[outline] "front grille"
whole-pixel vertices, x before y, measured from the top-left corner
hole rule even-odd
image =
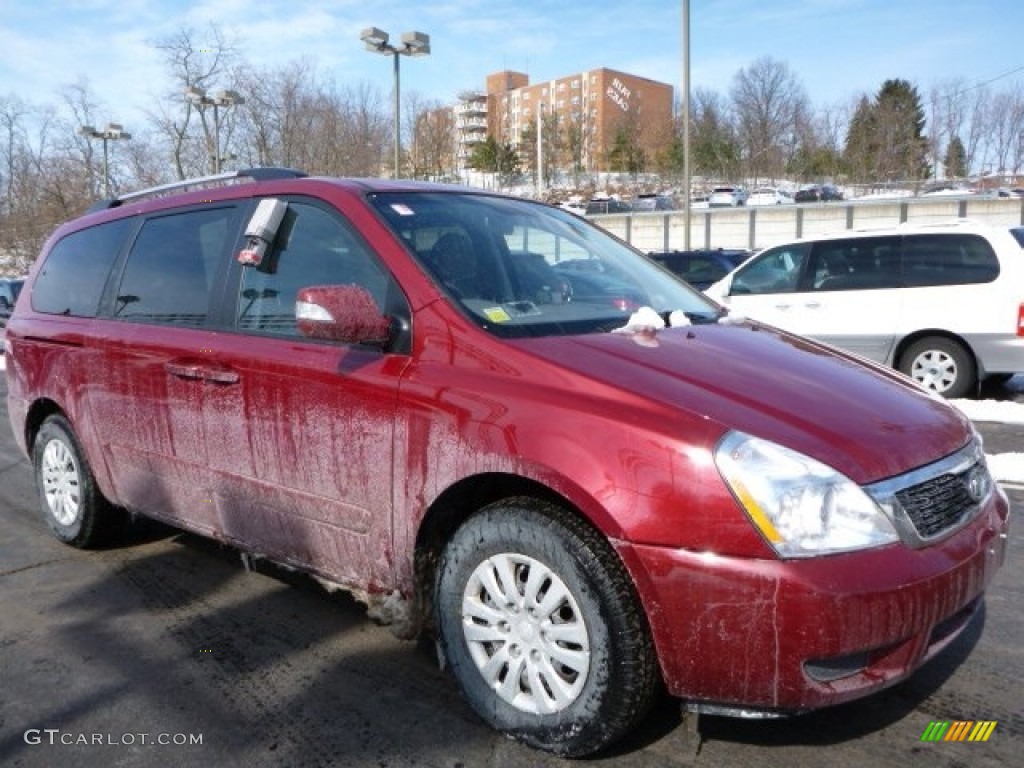
[[[973,509],[977,502],[968,492],[967,481],[968,471],[958,474],[946,474],[939,476],[897,492],[896,496],[921,538],[931,538],[956,525]]]
[[[995,486],[987,468],[980,440],[974,439],[958,451],[935,462],[865,487],[869,494],[889,516],[904,543],[915,548],[925,547],[965,526],[982,508]]]

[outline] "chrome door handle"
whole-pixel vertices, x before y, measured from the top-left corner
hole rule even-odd
[[[179,363],[168,362],[163,365],[167,372],[177,377],[192,380],[201,380],[204,376],[201,366],[196,363]]]
[[[203,370],[203,377],[207,380],[219,384],[235,384],[239,382],[240,378],[238,373],[229,369],[220,369],[208,368]]]

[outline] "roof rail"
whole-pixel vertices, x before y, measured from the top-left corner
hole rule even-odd
[[[201,187],[246,178],[257,181],[306,177],[306,173],[294,169],[275,167],[255,167],[230,172],[178,181],[130,192],[115,198],[100,200],[88,208],[88,213],[114,208],[130,201],[174,191]]]

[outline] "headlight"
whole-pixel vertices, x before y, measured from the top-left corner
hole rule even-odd
[[[730,432],[721,442],[715,452],[716,465],[728,485],[756,527],[781,557],[809,557],[824,554],[875,547],[897,541],[899,537],[887,516],[860,486],[825,464],[772,442],[737,432]]]

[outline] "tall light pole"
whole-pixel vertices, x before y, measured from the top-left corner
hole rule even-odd
[[[684,203],[684,220],[685,224],[684,243],[684,250],[690,250],[691,244],[691,178],[690,155],[690,13],[689,0],[683,0],[682,7],[682,43],[683,73],[682,90],[684,187],[685,194]]]
[[[389,34],[375,27],[363,29],[360,36],[368,51],[393,56],[394,124],[394,177],[398,178],[400,174],[401,141],[400,112],[400,74],[399,55],[421,56],[430,54],[430,40],[429,35],[416,31],[403,33],[400,46],[388,44]]]
[[[103,147],[103,193],[105,198],[110,198],[108,141],[115,140],[126,140],[131,139],[131,134],[124,131],[122,125],[114,123],[109,123],[104,130],[98,130],[89,125],[81,126],[78,132],[89,138],[101,139]]]
[[[220,123],[219,108],[241,105],[245,103],[245,99],[239,94],[232,90],[222,90],[209,97],[203,89],[196,87],[191,87],[185,90],[185,99],[202,111],[207,106],[212,106],[214,111],[214,119],[215,149],[213,159],[213,172],[219,175],[221,168]]]
[[[536,144],[537,166],[536,186],[538,198],[542,198],[544,190],[543,167],[543,141],[542,136],[544,103],[539,101],[537,105],[536,124]]]

